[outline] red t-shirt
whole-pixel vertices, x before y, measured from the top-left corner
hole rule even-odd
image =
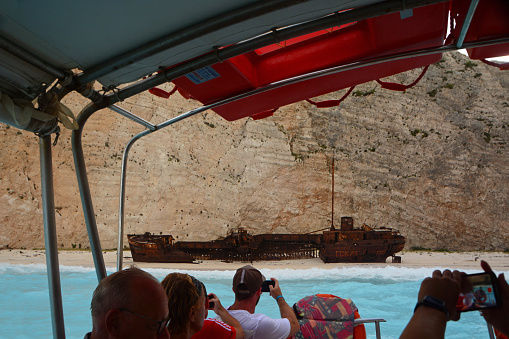
[[[216,319],[209,318],[204,320],[204,325],[202,329],[193,335],[191,339],[208,339],[212,338],[225,339],[235,339],[236,335],[236,330],[232,327]]]

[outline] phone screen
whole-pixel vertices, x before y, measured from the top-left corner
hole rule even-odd
[[[479,273],[463,276],[462,279],[462,291],[459,296],[456,308],[460,312],[479,310],[496,307],[500,304],[496,275],[489,273]]]

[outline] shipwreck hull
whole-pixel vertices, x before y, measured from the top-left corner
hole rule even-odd
[[[146,233],[142,235],[128,235],[128,240],[133,260],[136,262],[149,262],[172,263],[190,263],[194,261],[194,257],[178,249],[172,244],[173,238],[171,235],[151,235]]]
[[[196,260],[250,261],[320,258],[326,263],[369,262],[385,262],[387,258],[402,250],[406,239],[396,231],[388,228],[374,229],[366,225],[358,229],[353,229],[353,218],[344,216],[341,220],[341,230],[337,230],[332,227],[330,231],[325,231],[321,234],[267,234],[251,235],[242,227],[233,230],[224,238],[211,241],[184,241],[174,242],[174,238],[170,235],[152,235],[148,233],[141,235],[128,235],[129,243],[134,261],[149,262],[192,262]]]
[[[256,251],[253,251],[253,260],[276,260],[299,259],[317,258],[319,253],[319,246],[321,239],[321,235],[311,234],[261,234],[253,236],[258,245]]]
[[[341,217],[341,230],[332,229],[329,231],[324,231],[322,235],[322,243],[320,249],[320,258],[326,263],[353,262],[385,262],[387,258],[402,250],[405,244],[405,239],[398,231],[388,228],[373,229],[369,226],[364,224],[361,228],[354,229],[353,224],[353,218],[349,217]]]
[[[250,249],[242,247],[237,248],[225,247],[195,247],[191,242],[191,246],[188,247],[189,243],[177,243],[180,250],[187,254],[191,256],[196,260],[211,260],[234,261],[249,261],[251,257],[251,253]]]
[[[326,263],[338,263],[361,262],[368,262],[381,263],[386,262],[387,258],[402,250],[404,246],[404,239],[401,241],[395,241],[391,244],[380,244],[379,242],[371,241],[364,241],[360,243],[343,242],[334,244],[324,244],[320,249],[320,259]]]

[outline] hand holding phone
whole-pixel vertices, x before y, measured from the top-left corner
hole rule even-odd
[[[261,287],[262,287],[261,293],[262,292],[270,292],[270,285],[275,286],[275,282],[272,280],[267,280],[263,282]]]
[[[213,310],[215,305],[216,304],[212,301],[209,301],[215,297],[211,294],[210,293],[207,297],[208,305],[207,309],[209,310]]]

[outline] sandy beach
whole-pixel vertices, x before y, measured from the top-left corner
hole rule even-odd
[[[401,258],[401,263],[393,263],[390,257],[386,263],[348,263],[326,264],[317,258],[312,259],[270,261],[259,261],[252,264],[260,269],[306,269],[313,268],[330,269],[340,267],[356,266],[365,267],[376,267],[397,266],[415,268],[425,267],[436,268],[445,268],[469,270],[480,269],[480,260],[486,260],[495,271],[509,271],[509,253],[499,252],[441,252],[419,251],[404,251],[398,254]],[[181,270],[234,270],[246,263],[240,262],[227,263],[213,260],[194,263],[153,263],[133,262],[130,251],[123,251],[123,267],[134,264],[141,268],[159,268]],[[5,249],[0,251],[0,263],[28,265],[33,264],[46,264],[46,258],[44,250],[33,250]],[[91,251],[77,250],[61,250],[59,254],[59,264],[66,266],[94,267]],[[104,251],[103,255],[106,267],[110,269],[115,269],[117,260],[117,253],[113,251]]]

